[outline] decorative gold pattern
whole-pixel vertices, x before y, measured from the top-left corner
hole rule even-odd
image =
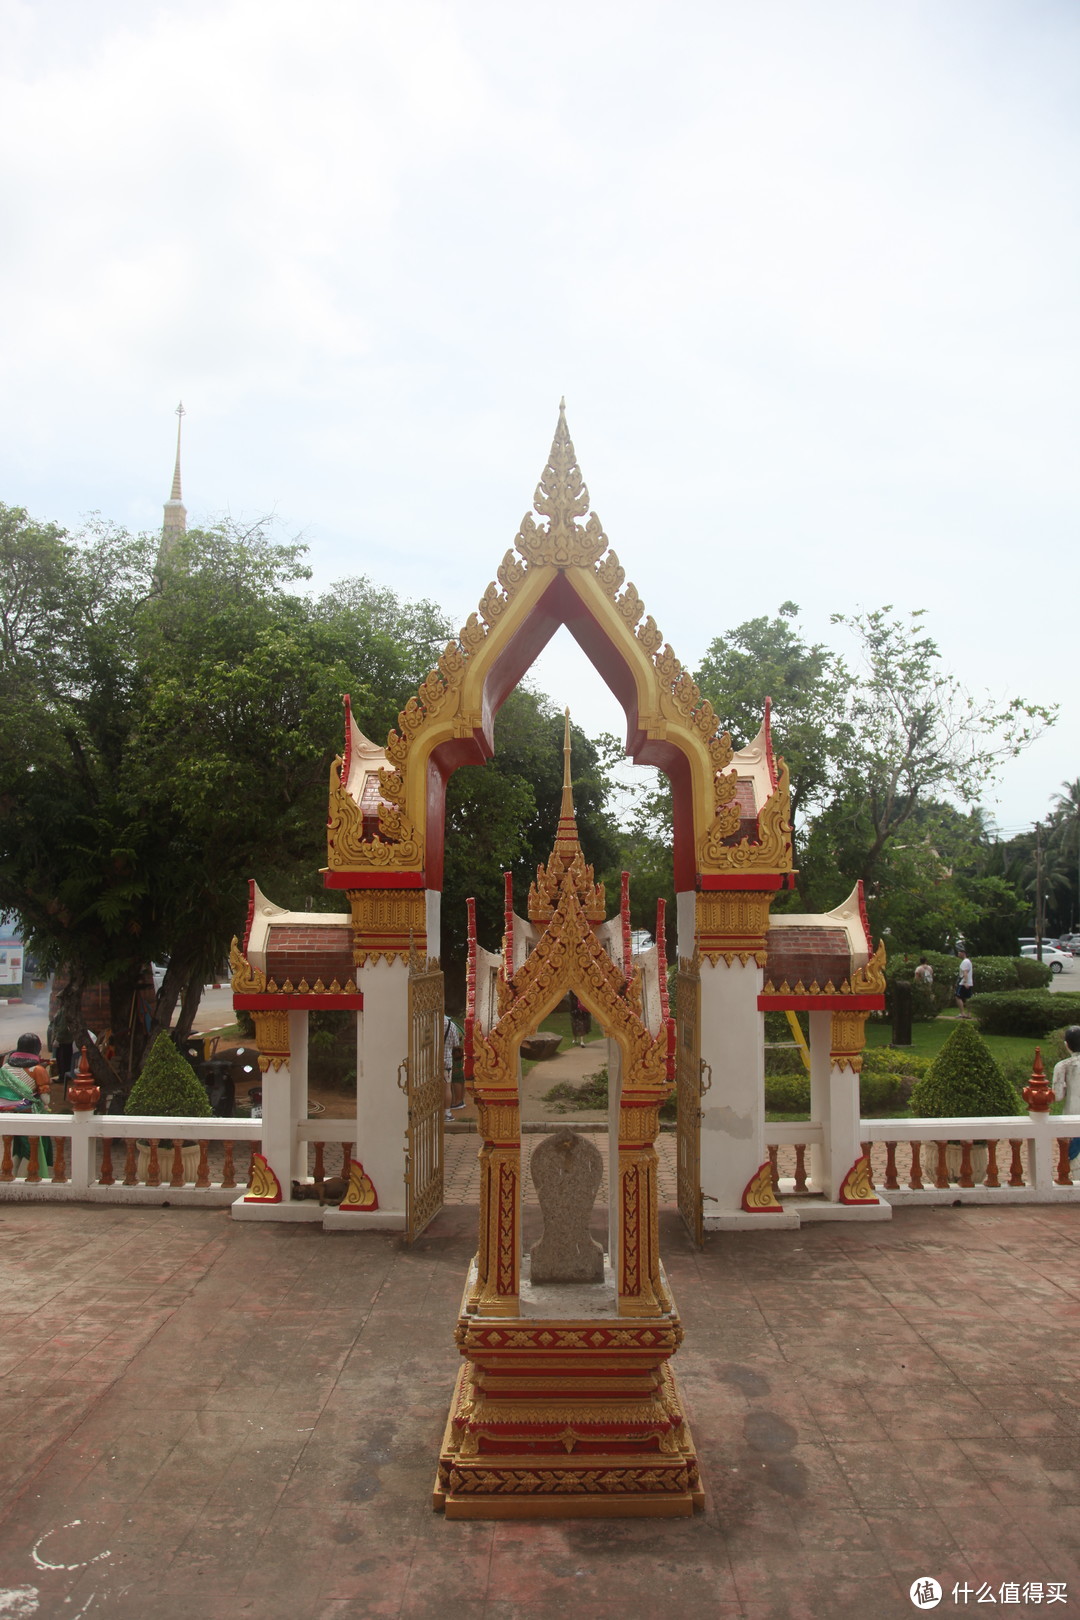
[[[742,1207],[744,1211],[757,1213],[772,1212],[779,1212],[782,1207],[774,1192],[772,1178],[770,1161],[766,1160],[751,1178],[743,1194]]]
[[[346,1194],[339,1207],[343,1210],[361,1211],[378,1209],[378,1199],[375,1187],[370,1178],[366,1173],[361,1162],[353,1159],[350,1165],[349,1185]]]
[[[767,961],[766,940],[771,902],[775,896],[774,891],[743,891],[725,890],[698,893],[696,905],[697,946],[700,956],[715,966],[721,958],[730,966],[736,955],[744,964],[752,958],[760,967]]]
[[[347,890],[353,918],[353,961],[358,966],[379,962],[409,961],[410,950],[426,951],[426,910],[424,890],[412,888],[403,890],[387,889]]]
[[[790,816],[789,772],[783,759],[777,758],[778,778],[776,788],[760,809],[758,816],[758,838],[755,843],[744,837],[736,846],[724,843],[738,825],[738,815],[732,825],[729,811],[722,811],[701,840],[700,855],[702,868],[716,871],[747,872],[787,872],[791,870],[792,832]]]
[[[444,1086],[443,1045],[443,974],[436,968],[415,958],[408,986],[409,1046],[405,1069],[407,1112],[405,1170],[406,1194],[406,1240],[412,1243],[442,1207],[444,1194],[443,1155],[443,1108]]]
[[[281,1202],[282,1192],[279,1179],[263,1154],[256,1152],[252,1156],[252,1164],[249,1188],[244,1201],[275,1203]]]
[[[539,527],[529,512],[523,519],[515,543],[518,550],[532,569],[549,563],[561,569],[570,566],[589,566],[597,562],[608,548],[607,538],[595,513],[589,513],[590,498],[579,468],[565,418],[565,408],[561,407],[548,461],[534,495],[534,508],[548,523]],[[584,527],[576,520],[587,515],[588,519]]]
[[[864,966],[856,970],[851,979],[851,991],[855,994],[884,994],[886,987],[886,979],[884,970],[886,959],[885,941],[880,941],[876,950]]]
[[[855,1163],[844,1178],[839,1190],[838,1201],[842,1204],[878,1204],[879,1200],[875,1193],[871,1176],[871,1168],[868,1156],[863,1154]]]
[[[830,1029],[831,1063],[841,1070],[847,1068],[858,1074],[862,1067],[862,1053],[865,1043],[865,1027],[868,1011],[849,1010],[832,1012]]]
[[[230,947],[229,960],[232,971],[231,986],[234,993],[248,993],[257,994],[266,991],[266,975],[260,970],[252,966],[240,949],[238,938],[234,936]]]
[[[399,809],[379,804],[380,837],[364,838],[363,812],[346,790],[341,780],[342,758],[338,756],[331,762],[327,832],[329,869],[342,871],[365,867],[415,869],[422,865],[422,849],[416,830]]]
[[[259,1067],[264,1073],[272,1067],[276,1071],[289,1062],[290,1046],[288,1014],[287,1010],[255,1010],[252,1014],[255,1030],[255,1042],[259,1050]]]

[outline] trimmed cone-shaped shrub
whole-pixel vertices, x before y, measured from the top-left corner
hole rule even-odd
[[[914,1117],[939,1118],[974,1116],[1004,1116],[1020,1114],[1025,1111],[1022,1099],[1003,1075],[986,1043],[970,1022],[960,1021],[943,1045],[923,1078],[918,1081],[911,1094],[910,1111]]]
[[[188,1117],[209,1117],[213,1112],[206,1089],[195,1074],[191,1066],[180,1053],[168,1033],[163,1031],[159,1034],[146,1059],[142,1071],[125,1104],[125,1113],[129,1115]]]

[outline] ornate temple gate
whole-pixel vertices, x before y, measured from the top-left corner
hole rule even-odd
[[[440,968],[411,966],[408,985],[409,1052],[398,1080],[407,1097],[405,1180],[406,1188],[406,1240],[412,1243],[444,1204],[443,1128],[444,1094],[443,1044],[444,982]]]
[[[701,1107],[703,1066],[700,1053],[700,972],[696,958],[691,962],[681,960],[676,979],[677,1202],[687,1229],[696,1245],[703,1244],[703,1205],[700,1164]]]

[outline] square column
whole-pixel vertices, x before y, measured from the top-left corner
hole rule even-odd
[[[357,969],[357,981],[364,998],[364,1008],[357,1025],[357,1075],[355,1156],[361,1160],[378,1196],[379,1210],[373,1214],[352,1216],[350,1225],[405,1226],[405,1151],[408,1105],[402,1082],[409,1045],[408,1012],[409,967],[407,961],[397,958],[390,960],[370,960]]]

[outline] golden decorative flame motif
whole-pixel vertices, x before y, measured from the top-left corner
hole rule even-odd
[[[276,1175],[263,1154],[257,1152],[252,1155],[252,1171],[251,1182],[244,1202],[268,1202],[277,1203],[281,1201],[281,1185]]]

